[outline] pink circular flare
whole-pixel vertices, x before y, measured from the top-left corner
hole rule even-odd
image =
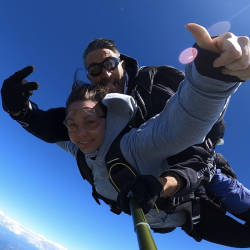
[[[187,64],[193,61],[196,57],[198,52],[197,51],[195,48],[190,48],[186,49],[181,53],[179,57],[179,61],[183,64]]]

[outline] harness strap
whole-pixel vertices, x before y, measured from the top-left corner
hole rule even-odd
[[[147,115],[147,110],[144,102],[138,91],[135,89],[137,89],[137,85],[136,85],[134,90],[133,88],[131,95],[137,103],[137,104],[141,110],[141,118],[145,121],[144,119]]]
[[[196,198],[192,200],[192,220],[193,224],[196,224],[200,222],[200,197],[194,197]]]

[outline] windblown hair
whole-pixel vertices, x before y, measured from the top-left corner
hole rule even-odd
[[[119,58],[120,54],[117,48],[114,43],[116,43],[112,40],[110,40],[102,38],[98,38],[90,42],[87,48],[84,52],[83,57],[83,61],[85,69],[88,67],[86,62],[86,58],[89,53],[98,49],[108,49],[112,51],[113,51]]]
[[[219,141],[223,138],[225,131],[225,127],[226,125],[224,120],[222,119],[220,120],[218,120],[213,126],[209,132],[206,137],[206,139],[208,138],[210,139],[212,143],[214,148],[215,148],[215,147]]]
[[[85,101],[89,100],[95,102],[95,103],[100,105],[100,106],[103,110],[106,117],[106,115],[107,111],[106,106],[102,104],[102,101],[108,92],[108,91],[109,90],[104,87],[99,86],[94,87],[91,85],[90,84],[79,81],[74,82],[74,83],[72,87],[72,90],[66,102],[66,115],[68,112],[69,106],[73,103],[79,101]]]

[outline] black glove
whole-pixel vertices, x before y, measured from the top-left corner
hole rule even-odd
[[[3,83],[1,90],[2,102],[3,109],[7,112],[11,114],[15,114],[27,109],[29,105],[29,97],[33,94],[33,90],[37,90],[39,86],[40,85],[36,82],[28,82],[23,79],[28,76],[34,71],[34,67],[32,66],[28,66],[15,73],[3,82]]]
[[[125,213],[130,215],[131,214],[129,202],[130,198],[133,198],[139,201],[142,209],[145,214],[149,212],[153,207],[155,203],[158,199],[163,191],[163,187],[162,185],[158,180],[158,179],[153,176],[149,175],[141,175],[136,177],[132,183],[130,183],[126,184],[118,195],[117,200],[117,204]]]
[[[233,179],[237,179],[237,175],[236,174],[229,164],[228,162],[221,153],[216,153],[214,159],[215,159],[216,167],[216,168],[221,170],[222,173],[228,177],[232,178]]]

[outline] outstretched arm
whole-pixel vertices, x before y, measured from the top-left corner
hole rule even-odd
[[[62,141],[67,141],[69,140],[67,128],[63,125],[63,121],[65,118],[65,108],[61,107],[59,108],[50,109],[46,111],[45,111],[38,109],[28,110],[25,116],[22,120],[17,120],[24,128],[24,129],[38,138],[46,142],[50,143],[54,143]]]
[[[34,70],[34,66],[28,66],[23,69],[18,71],[4,81],[1,90],[2,101],[3,109],[8,112],[12,119],[13,119],[20,123],[28,132],[45,141],[50,143],[54,143],[60,141],[65,141],[69,140],[67,129],[63,126],[63,121],[65,117],[65,109],[63,108],[50,109],[47,111],[40,110],[37,105],[29,100],[30,96],[33,94],[33,90],[37,90],[39,86],[37,82],[28,82],[24,79],[31,74]]]
[[[132,132],[124,136],[122,140],[121,148],[125,158],[132,164],[138,166],[140,174],[153,174],[153,169],[149,166],[154,166],[157,161],[160,167],[163,159],[180,152],[190,146],[202,142],[204,138],[223,111],[230,95],[234,93],[240,84],[240,78],[221,74],[221,69],[213,67],[214,61],[208,63],[213,70],[210,70],[211,78],[198,71],[196,64],[198,64],[203,53],[199,53],[193,62],[186,65],[186,72],[185,80],[181,83],[177,92],[167,103],[162,113],[150,120],[145,124],[138,131],[132,130]],[[198,25],[191,24],[197,43],[202,47],[207,49],[211,48],[208,53],[216,54],[218,58],[222,57],[224,66],[234,63],[238,68],[247,66],[241,62],[246,60],[246,53],[240,45],[241,37],[237,37],[233,35],[234,39],[230,39],[227,35],[222,35],[216,38],[215,43],[218,47],[214,45],[213,41],[204,28]],[[132,150],[126,154],[127,148]],[[228,51],[225,56],[224,51]],[[204,44],[210,46],[204,47]],[[156,172],[156,176],[160,173]],[[159,170],[155,169],[154,172]]]

